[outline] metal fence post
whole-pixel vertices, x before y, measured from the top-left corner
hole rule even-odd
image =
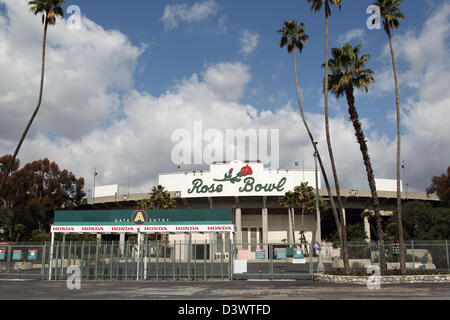
[[[182,268],[182,240],[180,240],[179,243],[179,262],[178,266],[179,264],[178,276],[178,280],[181,280]]]
[[[100,242],[97,241],[96,250],[96,256],[95,271],[94,276],[96,281],[98,278],[98,269],[99,253],[99,246]]]
[[[211,254],[211,258],[210,256],[211,264],[211,279],[213,279],[214,264],[215,248],[215,244],[214,246],[215,240],[212,240],[211,243],[211,249],[212,247]]]
[[[90,273],[91,257],[91,242],[88,242],[88,248],[87,265],[87,280],[89,280]]]
[[[56,263],[55,268],[55,280],[57,280],[58,274],[59,258],[59,241],[57,241],[56,248],[56,255],[55,259]]]
[[[207,279],[207,263],[206,265],[207,257],[207,241],[205,238],[204,247],[203,261],[204,267],[204,281],[208,280]]]
[[[228,264],[228,268],[229,280],[232,280],[232,260],[233,254],[232,239],[230,236],[229,241]]]
[[[224,280],[224,248],[225,244],[224,241],[225,241],[222,237],[221,242],[222,240],[222,244],[221,261],[221,280]]]
[[[46,242],[45,242],[41,249],[41,271],[42,281],[44,280],[45,272],[45,264],[46,248]]]
[[[66,235],[67,234],[63,233],[63,238],[61,252],[61,264],[60,275],[60,279],[63,280],[64,276],[63,272],[64,268],[65,252]]]
[[[109,266],[110,276],[110,282],[112,279],[112,275],[113,271],[112,273],[113,267],[113,243],[112,241],[110,252]]]
[[[448,242],[448,240],[445,241],[446,247],[446,251],[447,265],[447,269],[450,270],[449,257]]]
[[[84,261],[84,251],[85,241],[82,242],[81,253],[80,266],[81,274],[81,278],[83,278]]]
[[[107,246],[106,241],[103,247],[102,262],[102,280],[106,279],[105,278],[105,268],[107,252]]]
[[[11,251],[12,249],[10,245],[8,245],[7,250],[8,250],[7,259],[7,272],[8,278],[10,274],[10,270],[11,256]]]
[[[160,245],[159,241],[160,243],[159,239],[156,244],[156,267],[155,265],[156,271],[156,279],[158,282],[159,278],[159,257],[160,249]]]
[[[311,242],[309,245],[309,269],[312,282],[314,280],[313,263],[312,256],[313,258],[313,248]],[[320,256],[320,252],[319,250],[319,254]]]
[[[69,242],[68,255],[68,264],[66,265],[70,266],[71,264],[71,251],[72,241]]]
[[[196,276],[197,262],[197,251],[196,240],[194,240],[194,247],[193,245],[194,251],[194,267],[193,280],[196,280]]]
[[[273,244],[270,243],[268,246],[268,251],[270,251],[266,254],[268,254],[269,262],[269,271],[271,280],[273,280],[273,248]]]
[[[187,249],[187,266],[188,280],[191,280],[191,272],[190,268],[191,262],[191,234],[189,234],[189,240],[187,246],[188,246]]]
[[[166,276],[166,263],[167,247],[167,238],[166,240],[164,236],[163,244],[164,242],[164,248],[163,253],[164,251],[163,258],[163,265],[162,280],[165,280]]]
[[[128,277],[128,240],[125,245],[125,272],[124,270],[125,274],[125,281],[127,281]]]
[[[176,278],[176,240],[174,240],[172,254],[172,267],[173,279],[175,282]]]

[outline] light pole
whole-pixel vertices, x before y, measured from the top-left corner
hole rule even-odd
[[[318,177],[318,169],[317,162],[318,154],[316,150],[314,153],[315,165],[315,173],[316,195],[316,211],[317,227],[316,238],[316,242],[321,246],[321,217],[319,205],[319,198]],[[318,264],[317,271],[322,273],[324,269],[321,257],[321,247],[318,250]],[[317,150],[317,146],[318,142],[314,141],[315,149]]]
[[[408,199],[408,184],[406,180],[406,167],[405,162],[403,159],[402,162],[401,166],[403,169],[404,173],[404,177],[406,189],[405,192],[406,190],[406,202]]]
[[[98,174],[96,170],[96,168],[94,168],[94,182],[93,191],[92,196],[93,194],[92,200],[93,198],[93,205],[95,202],[95,181],[96,177]]]

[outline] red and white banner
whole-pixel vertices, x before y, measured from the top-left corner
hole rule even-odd
[[[190,232],[194,233],[203,232],[234,232],[234,225],[161,225],[147,226],[142,226],[52,226],[51,232],[64,233],[138,233],[140,229],[140,233],[181,233]]]

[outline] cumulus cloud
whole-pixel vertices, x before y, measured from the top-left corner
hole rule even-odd
[[[209,0],[204,2],[197,2],[190,6],[187,4],[181,4],[167,5],[164,10],[162,20],[164,24],[164,29],[167,31],[177,28],[181,22],[189,24],[196,23],[204,20],[211,16],[217,15],[219,8],[218,4],[213,0]]]
[[[184,128],[193,133],[194,121],[202,121],[203,129],[217,129],[224,133],[228,129],[280,129],[280,168],[293,168],[297,160],[306,170],[314,167],[313,151],[300,118],[296,104],[280,105],[271,110],[259,110],[254,106],[240,103],[252,78],[249,66],[239,62],[218,62],[206,64],[204,69],[185,77],[163,94],[155,95],[134,89],[133,71],[144,48],[135,46],[121,32],[105,30],[84,16],[82,31],[69,31],[62,22],[50,31],[47,81],[44,105],[32,134],[26,139],[19,156],[23,163],[45,157],[57,162],[60,166],[86,178],[86,189],[92,188],[94,166],[99,173],[97,184],[120,184],[122,193],[127,185],[129,168],[131,167],[130,192],[148,192],[157,181],[159,173],[176,171],[176,165],[171,160],[171,151],[177,142],[170,141],[173,130]],[[35,102],[38,88],[39,75],[41,27],[39,19],[31,19],[24,3],[11,0],[0,0],[7,7],[7,15],[0,16],[0,104],[3,115],[0,119],[0,154],[11,153]],[[407,161],[410,190],[422,191],[428,185],[432,174],[439,174],[448,164],[450,156],[447,130],[449,94],[442,83],[448,83],[448,63],[440,58],[425,63],[418,96],[408,101],[404,108],[405,116],[402,124],[407,128],[403,140],[404,156]],[[329,119],[340,182],[344,188],[354,187],[368,189],[360,152],[350,123],[345,115]],[[370,119],[362,119],[364,129],[367,135],[369,150],[377,178],[395,178],[395,141],[370,130]],[[322,112],[306,114],[330,174]],[[410,41],[421,41],[421,34],[414,38],[406,34]],[[401,34],[395,41],[402,41]]]
[[[50,26],[48,33],[44,95],[41,109],[29,137],[31,138],[38,132],[34,128],[39,127],[56,136],[78,139],[98,126],[98,123],[106,121],[119,110],[118,93],[122,90],[127,90],[133,86],[133,73],[137,60],[145,48],[132,45],[124,35],[117,31],[107,31],[87,18],[83,17],[81,30],[69,30],[64,21],[58,20],[56,26]],[[43,30],[40,17],[33,16],[29,11],[27,3],[22,1],[2,0],[0,3],[7,5],[5,15],[1,15],[0,31],[0,106],[2,113],[9,115],[0,117],[0,138],[5,139],[18,139],[37,103],[40,79],[42,36]],[[76,126],[66,125],[75,122]]]
[[[237,100],[243,96],[246,85],[250,82],[251,78],[248,66],[241,63],[220,63],[208,67],[203,75],[207,86],[215,93],[223,99],[232,100]]]
[[[365,29],[363,28],[359,28],[357,29],[353,29],[348,31],[344,34],[340,35],[337,40],[337,42],[341,45],[350,42],[355,39],[360,41],[363,40],[364,40]]]
[[[408,183],[413,188],[422,192],[431,182],[431,176],[438,175],[446,170],[450,156],[450,143],[448,137],[448,126],[450,98],[450,93],[448,89],[450,65],[448,55],[450,51],[448,39],[450,34],[450,4],[446,3],[437,8],[426,21],[421,31],[409,30],[404,34],[395,34],[394,39],[394,49],[400,64],[406,62],[407,66],[399,75],[402,116],[403,133],[402,156],[406,161],[409,174]],[[388,84],[393,84],[392,71],[382,71],[378,88],[385,92],[389,91]],[[401,95],[408,88],[415,89],[415,95],[407,98]],[[384,51],[384,58],[390,63],[389,48],[387,44]],[[393,93],[393,86],[389,89]],[[392,175],[393,171],[388,171]]]

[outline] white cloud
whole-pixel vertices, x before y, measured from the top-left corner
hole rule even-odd
[[[416,88],[420,88],[422,83],[421,75],[424,71],[429,72],[432,68],[437,73],[441,73],[443,68],[437,67],[441,64],[448,64],[448,58],[449,44],[448,39],[450,36],[450,4],[446,3],[433,12],[430,17],[425,23],[423,28],[420,33],[415,30],[410,30],[403,34],[396,34],[393,38],[394,51],[398,59],[406,60],[410,64],[410,69],[402,75],[401,81],[407,85]],[[386,44],[384,50],[384,56],[390,59],[389,45]]]
[[[217,15],[219,8],[218,4],[213,0],[209,0],[201,3],[197,2],[190,6],[186,4],[167,5],[164,10],[162,20],[164,24],[164,29],[167,31],[177,28],[181,22],[189,24],[196,23],[206,19],[211,16]]]
[[[172,131],[183,127],[192,132],[194,121],[202,121],[204,129],[215,128],[223,132],[227,129],[242,129],[255,128],[280,129],[280,168],[293,168],[295,161],[303,162],[306,169],[314,168],[313,151],[298,113],[297,104],[279,105],[278,109],[258,111],[254,106],[239,103],[252,79],[249,66],[238,62],[222,62],[206,65],[204,70],[185,78],[164,94],[157,96],[133,89],[133,70],[143,49],[132,45],[124,35],[116,31],[107,31],[85,17],[81,33],[67,30],[61,22],[50,31],[47,81],[43,108],[34,127],[34,133],[27,138],[19,156],[23,163],[46,157],[75,173],[86,178],[86,188],[92,188],[92,171],[95,166],[99,173],[97,184],[120,184],[122,192],[127,185],[129,165],[131,168],[131,192],[148,192],[157,181],[159,173],[176,171],[176,165],[169,159],[175,143],[170,140]],[[0,119],[0,154],[11,153],[24,123],[35,103],[38,88],[39,74],[41,27],[39,19],[31,19],[25,4],[10,0],[0,0],[7,5],[10,22],[7,26],[4,17],[0,17],[0,106],[3,115]],[[443,89],[448,80],[449,68],[446,60],[439,59],[425,63],[420,80],[422,84],[417,99],[410,99],[405,107],[403,148],[408,167],[408,182],[411,190],[423,191],[429,184],[431,176],[443,172],[450,157],[447,123],[450,100],[449,92]],[[355,141],[353,129],[346,116],[330,118],[332,140],[341,184],[343,188],[354,187],[355,160],[357,164],[357,184],[360,189],[367,189],[367,180],[358,145]],[[370,132],[370,119],[361,119],[367,136],[370,154],[377,178],[395,178],[395,141]],[[328,165],[328,160],[322,111],[306,114],[320,148],[322,157]],[[99,125],[105,118],[111,123],[107,127]],[[54,132],[54,137],[50,138],[47,131]],[[119,110],[122,115],[119,119],[116,115]],[[420,38],[408,38],[420,42]]]
[[[238,100],[243,96],[246,86],[251,81],[251,77],[248,66],[244,65],[241,63],[220,63],[216,65],[209,66],[204,73],[205,84],[216,94],[223,99],[230,100]]]
[[[84,16],[81,30],[69,30],[60,19],[56,25],[49,28],[47,42],[46,71],[43,102],[30,134],[31,138],[41,128],[58,136],[78,139],[95,128],[97,124],[110,118],[119,109],[118,90],[127,90],[133,86],[133,71],[138,59],[144,48],[133,46],[124,35],[117,31],[107,31]],[[5,23],[7,19],[4,15],[0,27],[0,104],[1,111],[9,116],[0,118],[0,137],[8,139],[18,139],[37,103],[41,67],[42,27],[40,18],[31,14],[25,1],[1,0],[6,6],[9,23]],[[75,122],[76,126],[66,125]]]
[[[353,29],[348,31],[344,34],[340,35],[337,40],[337,42],[341,45],[348,43],[355,39],[358,40],[364,40],[365,29],[364,28],[361,28],[357,29]]]
[[[255,32],[251,32],[245,29],[244,29],[241,34],[239,39],[241,47],[240,52],[245,55],[248,55],[252,53],[257,47],[260,39],[260,35],[259,34]]]

